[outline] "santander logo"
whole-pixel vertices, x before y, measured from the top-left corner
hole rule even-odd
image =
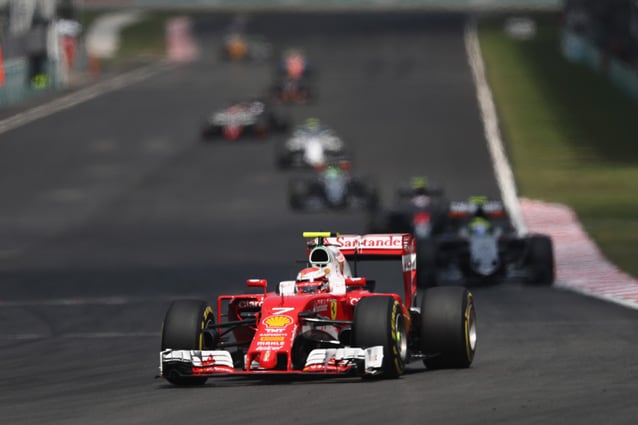
[[[376,248],[383,249],[390,249],[394,248],[398,249],[402,249],[402,237],[394,235],[376,235],[372,236],[359,238],[359,237],[338,236],[335,243],[344,248],[365,248],[372,249]]]

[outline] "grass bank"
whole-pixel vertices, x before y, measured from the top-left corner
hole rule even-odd
[[[638,105],[624,95],[603,77],[587,68],[569,63],[561,57],[559,36],[560,26],[558,16],[543,16],[538,18],[538,33],[535,39],[527,41],[513,40],[504,33],[502,21],[496,20],[480,24],[479,35],[490,84],[492,88],[520,194],[527,197],[563,203],[572,206],[589,233],[610,260],[634,276],[638,276],[638,264],[634,254],[638,248]]]
[[[120,48],[117,55],[118,59],[130,58],[135,57],[140,58],[160,58],[164,56],[166,51],[165,40],[165,27],[167,20],[176,15],[167,13],[158,13],[144,14],[140,21],[123,29],[120,40],[121,40]]]

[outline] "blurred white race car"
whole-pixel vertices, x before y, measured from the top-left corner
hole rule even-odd
[[[278,149],[276,159],[277,166],[282,169],[293,168],[315,168],[324,166],[329,163],[345,158],[346,154],[346,148],[344,143],[340,137],[331,129],[321,124],[318,119],[312,118],[307,120],[303,125],[295,129],[290,137]]]

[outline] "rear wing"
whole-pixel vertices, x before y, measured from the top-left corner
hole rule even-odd
[[[356,275],[356,262],[361,261],[401,260],[402,266],[406,306],[409,308],[416,293],[416,243],[411,234],[407,233],[386,234],[342,235],[326,232],[304,232],[304,238],[315,238],[307,243],[309,249],[319,245],[332,246],[337,247],[346,258],[354,262],[354,271]]]
[[[414,241],[411,235],[407,234],[378,234],[356,235],[341,235],[330,237],[324,239],[324,244],[338,247],[342,254],[348,258],[354,258],[356,255],[361,261],[362,257],[372,257],[369,259],[376,259],[373,257],[384,257],[391,259],[414,253]]]
[[[488,218],[505,218],[507,214],[504,204],[500,201],[485,201],[484,203],[479,205],[475,203],[467,202],[451,202],[449,210],[449,216],[452,218],[466,218],[472,216],[481,208],[483,212]]]

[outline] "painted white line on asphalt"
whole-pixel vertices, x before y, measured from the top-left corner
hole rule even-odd
[[[170,67],[164,62],[154,64],[148,65],[94,84],[69,94],[0,121],[0,134],[72,107],[110,92],[121,89],[144,80]]]
[[[99,339],[122,338],[130,338],[151,337],[155,338],[160,336],[160,332],[82,332],[77,333],[72,333],[57,335],[31,333],[25,334],[18,334],[0,335],[0,341],[29,341],[47,339],[57,339],[61,338],[70,339]]]
[[[503,201],[509,213],[513,224],[520,236],[528,232],[523,219],[512,169],[506,155],[502,138],[496,109],[491,90],[487,81],[484,63],[478,39],[475,20],[470,20],[466,26],[464,35],[465,45],[476,89],[476,94],[484,129],[484,133],[494,168],[497,181]]]
[[[201,294],[194,294],[190,296],[186,294],[181,294],[178,296],[141,296],[137,297],[125,296],[98,297],[76,298],[41,299],[21,300],[0,300],[0,307],[10,308],[37,307],[65,307],[88,306],[115,306],[144,303],[159,302],[169,302],[178,299],[188,298],[191,299],[201,299]]]

